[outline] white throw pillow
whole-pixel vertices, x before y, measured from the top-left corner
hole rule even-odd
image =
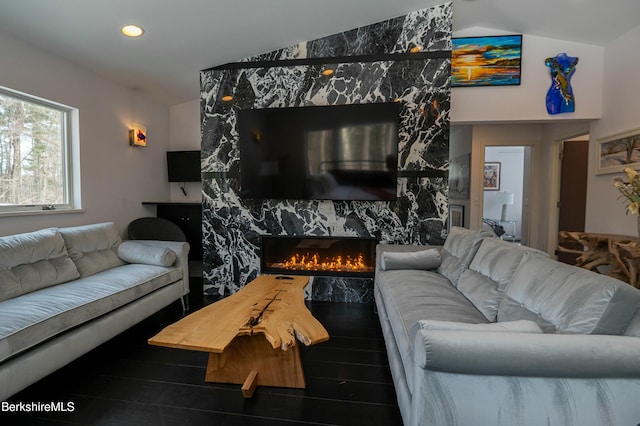
[[[430,270],[437,269],[441,263],[441,256],[438,249],[433,248],[431,249],[423,250],[412,252],[383,252],[381,258],[381,269],[386,271],[389,270]]]
[[[174,251],[164,247],[154,246],[140,242],[132,241],[126,241],[119,245],[118,250],[118,256],[124,261],[130,263],[137,263],[154,265],[168,267],[172,266],[176,261],[177,257]]]

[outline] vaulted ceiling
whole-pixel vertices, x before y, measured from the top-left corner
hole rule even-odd
[[[328,0],[321,1],[299,0],[186,0],[0,0],[0,33],[16,38],[70,61],[126,86],[144,91],[156,99],[168,105],[196,99],[199,91],[199,70],[211,67],[394,17],[445,2],[436,0]],[[617,0],[613,2],[596,0],[454,0],[453,31],[481,27],[604,46],[640,23],[640,0]],[[127,23],[136,23],[144,28],[146,34],[136,39],[128,39],[121,35],[120,28]]]

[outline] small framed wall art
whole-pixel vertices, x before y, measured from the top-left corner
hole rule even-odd
[[[629,167],[633,169],[640,169],[640,128],[597,140],[596,161],[596,174],[600,174],[621,173],[625,167]]]
[[[484,165],[484,190],[489,191],[500,191],[500,176],[501,162],[486,162]]]
[[[459,227],[464,227],[464,205],[449,205],[449,228],[456,226]]]
[[[451,199],[468,200],[469,198],[470,184],[470,164],[471,154],[466,154],[457,157],[451,161],[449,175],[449,195]]]

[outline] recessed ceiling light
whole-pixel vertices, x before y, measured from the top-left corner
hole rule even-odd
[[[143,35],[144,31],[142,28],[136,25],[127,25],[122,27],[121,31],[125,36],[132,37],[138,37],[142,35]]]

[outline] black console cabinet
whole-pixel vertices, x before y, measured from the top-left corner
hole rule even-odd
[[[178,225],[186,235],[187,241],[190,245],[190,252],[189,256],[190,260],[202,261],[203,257],[202,234],[202,207],[201,203],[163,202],[143,202],[142,205],[156,205],[157,209],[156,216],[166,219]]]

